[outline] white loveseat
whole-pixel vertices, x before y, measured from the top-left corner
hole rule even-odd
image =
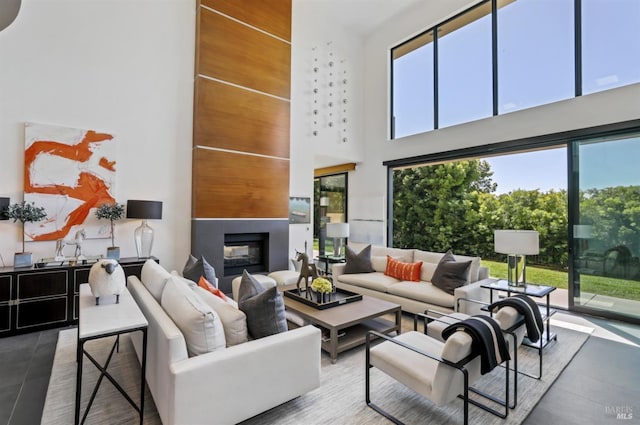
[[[479,285],[492,281],[488,277],[488,268],[480,266],[480,257],[471,257],[453,254],[457,261],[471,261],[467,284],[454,290],[454,294],[450,294],[431,284],[431,279],[438,263],[444,254],[413,249],[400,249],[373,245],[371,249],[371,265],[375,271],[367,273],[344,274],[345,264],[334,264],[332,268],[333,281],[337,288],[346,290],[387,300],[400,305],[403,311],[413,313],[423,313],[428,309],[449,313],[456,311],[457,299],[464,298],[489,302],[489,291]],[[387,255],[401,261],[410,263],[422,261],[420,276],[420,282],[402,281],[384,274],[387,262]],[[460,311],[469,314],[479,314],[477,304],[461,302]],[[349,246],[358,254],[366,245],[349,242]]]
[[[312,326],[307,326],[243,343],[189,358],[184,336],[161,306],[137,277],[131,275],[128,279],[128,288],[149,322],[146,379],[163,424],[193,425],[210,423],[221,424],[234,424],[256,415],[320,386],[320,330]],[[142,337],[134,333],[132,338],[137,355],[140,360]]]

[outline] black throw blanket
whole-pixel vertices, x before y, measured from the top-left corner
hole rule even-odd
[[[451,325],[443,330],[442,335],[445,340],[449,338],[455,331],[462,331],[470,335],[472,339],[472,353],[480,355],[481,359],[481,375],[488,373],[501,363],[510,359],[508,348],[502,331],[498,323],[492,318],[488,316],[477,315]]]
[[[494,313],[504,306],[513,307],[517,311],[524,316],[528,339],[532,342],[537,342],[540,338],[543,331],[543,322],[540,311],[537,305],[532,299],[527,296],[522,294],[518,294],[510,297],[505,298],[495,302],[489,306],[489,310]]]

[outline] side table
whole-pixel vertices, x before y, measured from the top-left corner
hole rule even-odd
[[[506,280],[497,280],[480,286],[490,290],[490,303],[493,303],[493,291],[504,291],[509,297],[512,293],[521,294],[533,297],[540,298],[546,297],[546,315],[544,311],[542,317],[545,324],[545,328],[539,340],[534,343],[525,338],[521,344],[537,349],[539,353],[539,372],[538,376],[533,376],[523,372],[522,373],[537,379],[541,379],[542,371],[543,356],[542,353],[544,348],[552,341],[557,341],[557,334],[550,331],[550,326],[549,322],[550,316],[556,311],[551,311],[550,306],[550,293],[557,289],[557,287],[531,284],[527,284],[524,286],[510,286]]]
[[[114,296],[112,301],[109,297],[101,298],[101,305],[95,305],[95,298],[92,294],[89,285],[85,283],[80,285],[79,298],[79,315],[77,353],[77,370],[75,416],[75,424],[84,423],[103,378],[106,377],[132,406],[139,413],[140,423],[142,425],[143,421],[147,348],[147,334],[148,322],[127,289],[120,296],[120,302],[116,305]],[[143,351],[141,368],[140,393],[140,401],[138,406],[116,380],[108,373],[107,369],[114,353],[119,347],[119,339],[120,335],[141,330],[143,334]],[[100,371],[100,376],[92,393],[80,422],[81,394],[83,363],[83,356],[87,357]],[[87,341],[112,336],[116,336],[114,344],[104,365],[100,365],[90,353],[85,350],[84,345]]]
[[[325,275],[330,275],[329,270],[329,268],[330,264],[334,264],[345,263],[347,259],[343,256],[318,255],[318,261],[324,263],[325,265]]]

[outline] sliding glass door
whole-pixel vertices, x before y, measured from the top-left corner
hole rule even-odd
[[[577,310],[614,317],[620,316],[634,320],[640,319],[640,133],[576,141],[572,143],[572,181],[571,208],[573,225],[571,230],[573,251],[572,256],[573,307]]]

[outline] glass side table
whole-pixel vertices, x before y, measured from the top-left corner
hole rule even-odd
[[[329,276],[330,275],[329,268],[331,264],[335,264],[344,263],[346,262],[346,258],[343,256],[324,255],[320,255],[317,257],[319,262],[323,262],[325,265],[325,275]]]
[[[533,297],[540,298],[546,297],[546,312],[542,311],[545,324],[545,328],[543,334],[538,342],[532,343],[525,338],[522,344],[537,348],[543,348],[552,341],[557,339],[557,335],[549,330],[549,318],[555,311],[550,310],[550,293],[557,289],[556,287],[533,284],[527,284],[524,286],[510,286],[506,280],[496,280],[490,283],[482,284],[481,287],[490,290],[490,303],[493,303],[493,295],[494,291],[501,291],[506,292],[509,297],[512,294],[522,294]]]

